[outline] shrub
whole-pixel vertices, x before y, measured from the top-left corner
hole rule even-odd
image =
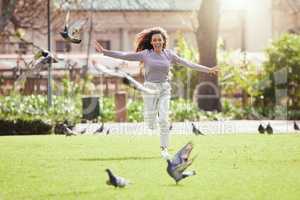
[[[264,64],[264,71],[265,75],[264,79],[268,81],[261,90],[263,94],[263,106],[267,108],[272,111],[272,117],[282,117],[286,116],[288,109],[291,116],[289,117],[296,117],[297,115],[295,111],[299,110],[300,106],[300,40],[300,36],[291,34],[283,34],[276,40],[272,42],[270,46],[266,50],[267,56],[267,60]]]

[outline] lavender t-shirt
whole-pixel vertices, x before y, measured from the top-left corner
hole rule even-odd
[[[159,83],[160,82],[164,82],[168,81],[170,68],[174,64],[180,64],[184,66],[189,67],[198,71],[204,72],[208,72],[209,68],[189,61],[182,58],[177,55],[172,51],[168,49],[164,49],[161,53],[156,53],[153,49],[151,50],[146,49],[139,52],[126,52],[106,50],[102,52],[106,56],[117,58],[130,61],[141,61],[144,63],[145,73],[145,80],[151,82]]]

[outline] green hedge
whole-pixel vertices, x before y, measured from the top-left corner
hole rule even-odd
[[[52,129],[52,125],[48,124],[41,120],[23,120],[19,119],[14,121],[12,120],[8,120],[0,119],[0,135],[14,135],[41,134],[47,134],[51,133]]]
[[[53,96],[52,106],[48,110],[47,100],[47,96],[37,95],[26,96],[16,95],[10,96],[0,96],[0,119],[15,121],[18,120],[28,121],[39,120],[44,121],[45,123],[54,125],[68,120],[72,124],[80,122],[82,117],[82,107],[81,96],[68,97],[62,96]],[[170,114],[172,121],[176,121],[208,119],[214,119],[217,114],[208,112],[200,112],[194,104],[190,101],[179,99],[175,99],[171,101]],[[100,99],[100,115],[99,120],[103,119],[103,122],[114,121],[116,115],[114,98],[104,97],[106,98]],[[139,122],[143,121],[143,100],[128,100],[127,104],[128,120],[130,122]]]
[[[270,46],[266,49],[267,59],[264,65],[264,79],[268,81],[261,89],[262,99],[257,98],[257,102],[261,102],[264,104],[262,106],[267,108],[267,114],[271,117],[276,118],[280,118],[299,119],[300,99],[300,36],[292,34],[284,34],[272,42]]]

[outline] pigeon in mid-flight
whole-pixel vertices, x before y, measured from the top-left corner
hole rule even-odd
[[[82,41],[80,37],[80,33],[83,26],[87,21],[88,20],[81,20],[73,22],[70,26],[69,23],[69,18],[70,12],[68,11],[66,15],[65,22],[64,30],[61,32],[60,33],[63,38],[67,41],[73,43],[78,44]]]
[[[47,58],[47,63],[57,63],[58,61],[58,60],[57,56],[47,50],[43,49],[41,49],[34,55],[35,59],[43,58]]]
[[[27,70],[26,72],[22,73],[22,75],[18,77],[19,78],[15,81],[16,85],[25,80],[28,76],[41,71],[47,64],[52,63],[57,63],[58,61],[58,59],[56,55],[37,45],[32,42],[29,41],[24,38],[25,32],[24,32],[21,30],[17,30],[15,34],[16,37],[22,42],[29,44],[31,44],[37,51],[34,55],[33,59],[28,63],[25,63]]]
[[[183,147],[183,148],[179,150],[173,158],[172,160],[168,159],[167,160],[167,173],[175,180],[176,184],[181,180],[187,177],[191,176],[196,175],[196,172],[194,171],[185,171],[192,163],[196,157],[195,155],[192,159],[189,159],[190,154],[193,148],[193,144],[190,142]]]
[[[196,127],[194,123],[191,123],[192,127],[192,130],[194,134],[198,136],[199,135],[203,135],[204,137],[204,134],[198,129]]]
[[[17,87],[21,85],[20,83],[24,83],[24,82],[28,76],[32,75],[32,74],[40,72],[43,69],[50,63],[56,63],[59,61],[56,55],[39,46],[34,43],[29,41],[24,38],[25,32],[19,29],[19,30],[16,31],[15,36],[22,42],[32,45],[38,51],[34,54],[34,58],[28,63],[25,63],[27,70],[19,76],[15,82],[15,83]]]
[[[32,45],[37,51],[34,55],[34,60],[32,61],[36,61],[40,59],[44,59],[40,62],[47,63],[57,63],[58,61],[58,59],[56,55],[41,47],[32,42],[29,41],[24,38],[25,33],[20,33],[22,32],[21,30],[17,30],[15,34],[16,37],[21,41],[28,44]],[[36,64],[36,62],[33,62],[33,64]]]
[[[113,69],[110,68],[103,65],[99,65],[94,61],[92,61],[93,67],[98,71],[105,74],[122,78],[122,82],[127,85],[132,87],[135,89],[148,94],[158,94],[158,91],[156,90],[151,89],[144,86],[139,82],[137,81],[127,73],[117,67]]]
[[[17,78],[16,83],[23,81],[29,76],[35,73],[37,73],[44,69],[49,63],[57,63],[58,61],[58,59],[56,55],[44,49],[40,48],[35,54],[33,59],[27,66],[27,71],[23,73]]]
[[[115,187],[122,187],[120,188],[127,186],[129,183],[129,181],[124,178],[119,176],[115,176],[110,169],[106,169],[105,171],[107,172],[109,178],[106,182],[106,184],[111,185]]]

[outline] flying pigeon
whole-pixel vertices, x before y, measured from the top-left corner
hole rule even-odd
[[[146,87],[144,87],[141,83],[137,81],[127,73],[117,67],[113,69],[107,67],[103,65],[97,65],[95,61],[92,61],[93,65],[93,66],[96,70],[108,75],[122,78],[122,81],[123,83],[132,87],[135,89],[148,94],[158,94],[158,91],[156,90],[150,89]]]
[[[66,137],[71,136],[78,135],[76,133],[69,128],[68,127],[66,124],[63,124],[63,133],[64,133]]]
[[[137,81],[127,73],[119,69],[117,70],[121,73],[120,74],[124,76],[123,81],[123,83],[125,78],[126,81],[124,82],[128,82],[127,86],[128,85],[133,87],[133,88],[142,92],[144,92],[148,94],[158,94],[158,91],[151,89],[148,88],[143,86],[142,84]]]
[[[37,53],[35,53],[33,60],[30,61],[26,66],[28,70],[20,76],[18,78],[15,82],[15,83],[17,87],[20,83],[24,83],[24,81],[28,76],[32,74],[37,73],[43,69],[47,64],[52,63],[56,63],[58,62],[58,58],[52,53],[40,47],[32,42],[30,42],[23,38],[23,37],[25,33],[21,33],[20,31],[16,31],[15,36],[21,41],[30,44],[36,49],[38,49]]]
[[[57,63],[58,61],[58,60],[57,56],[47,50],[41,48],[38,52],[34,55],[35,59],[44,58],[46,58],[46,63]]]
[[[114,175],[110,169],[106,169],[105,171],[107,172],[109,178],[106,182],[107,185],[111,185],[115,187],[115,188],[118,187],[122,187],[120,188],[127,186],[129,183],[129,181],[122,177],[116,176]]]
[[[294,130],[299,131],[300,129],[297,123],[296,122],[295,120],[294,123]]]
[[[196,172],[194,171],[185,172],[185,171],[192,163],[196,156],[191,159],[189,159],[190,154],[193,148],[193,144],[190,142],[189,142],[180,150],[179,150],[173,158],[172,160],[168,159],[167,160],[168,165],[167,166],[167,173],[175,180],[176,184],[181,180],[187,177],[191,176],[196,175]]]
[[[258,128],[258,130],[260,134],[264,134],[265,133],[265,129],[261,123]]]
[[[266,127],[266,130],[268,134],[273,134],[273,129],[270,124],[269,122]]]
[[[56,63],[58,62],[58,58],[55,55],[48,51],[44,49],[40,49],[34,56],[34,58],[27,66],[27,71],[20,76],[18,78],[16,81],[17,83],[22,81],[26,79],[29,75],[40,72],[47,64],[52,63]]]
[[[123,77],[122,79],[122,83],[128,86],[132,86],[134,89],[138,90],[138,89],[133,83],[132,85],[130,81],[127,77]]]
[[[196,127],[194,123],[190,123],[192,124],[192,130],[194,134],[198,136],[199,135],[203,135],[204,137],[204,134],[198,129]]]
[[[63,32],[60,32],[61,36],[67,41],[72,43],[79,44],[81,41],[80,36],[80,32],[83,26],[87,21],[88,20],[81,20],[73,22],[69,27],[69,18],[70,12],[68,11],[66,15],[65,22],[65,24]]]
[[[18,86],[19,83],[24,81],[28,76],[32,74],[37,73],[43,69],[48,63],[56,63],[58,62],[58,58],[52,53],[40,47],[32,42],[30,42],[23,38],[25,34],[25,32],[20,31],[22,30],[17,30],[15,34],[16,37],[21,41],[25,43],[30,44],[36,49],[38,50],[37,53],[35,53],[33,60],[30,61],[26,66],[28,70],[20,76],[18,78],[15,82]]]
[[[38,50],[35,54],[34,57],[34,61],[37,60],[39,60],[41,58],[46,58],[42,61],[45,63],[57,63],[58,61],[58,60],[57,56],[45,49],[39,46],[32,42],[30,42],[23,38],[23,37],[25,33],[20,33],[20,31],[16,31],[15,36],[21,41],[25,43],[31,44],[34,48]]]

